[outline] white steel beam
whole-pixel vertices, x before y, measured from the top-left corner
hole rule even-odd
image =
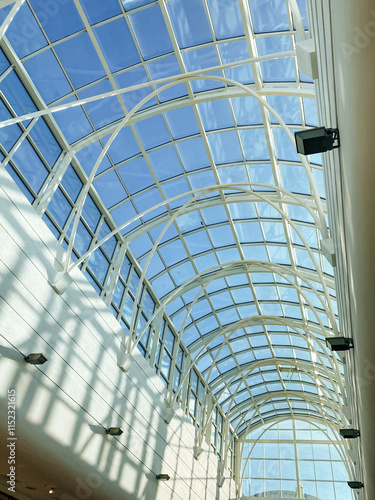
[[[20,8],[24,2],[26,0],[18,0],[14,1],[7,0],[3,0],[0,4],[0,8],[3,8],[14,3],[14,5],[9,13],[3,22],[0,27],[0,40],[3,38],[9,26]]]

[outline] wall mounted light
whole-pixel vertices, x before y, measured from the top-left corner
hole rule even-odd
[[[362,482],[356,481],[348,481],[348,485],[353,489],[360,489],[364,487],[364,484]]]
[[[356,438],[360,436],[360,431],[356,429],[340,429],[340,431],[339,431],[341,436],[346,439],[352,439]]]
[[[158,474],[157,476],[156,474],[156,479],[162,481],[168,481],[170,478],[171,477],[167,474]]]
[[[47,360],[47,358],[41,353],[32,353],[27,356],[24,357],[25,361],[30,364],[40,365],[45,363]]]
[[[108,434],[114,436],[121,436],[119,435],[123,434],[123,430],[121,428],[115,427],[111,427],[107,429],[106,430],[106,434]]]
[[[329,337],[325,339],[327,347],[332,351],[346,351],[354,347],[353,339],[345,337],[340,336],[338,337]]]
[[[339,133],[338,129],[321,127],[318,127],[300,131],[295,133],[295,137],[297,152],[303,155],[308,155],[325,152],[339,147],[340,144],[339,139]]]

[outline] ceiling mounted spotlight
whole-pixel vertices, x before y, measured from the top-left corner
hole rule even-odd
[[[360,431],[356,429],[340,429],[340,431],[339,431],[341,436],[346,439],[352,439],[356,438],[360,436]]]
[[[300,131],[295,133],[295,137],[297,152],[303,155],[310,155],[318,153],[322,153],[339,147],[340,144],[339,139],[339,133],[338,129],[321,127],[318,127]]]
[[[167,474],[158,474],[160,475],[156,475],[156,479],[162,481],[168,481],[170,478],[171,477]]]
[[[327,348],[328,346],[331,351],[346,351],[354,347],[353,339],[339,336],[340,337],[330,337],[326,338],[326,342]]]
[[[119,436],[124,433],[123,432],[121,428],[115,427],[111,427],[107,429],[106,430],[106,434],[108,434],[114,436]]]
[[[49,494],[54,494],[55,493],[55,489],[54,488],[50,488],[49,490]]]
[[[41,353],[32,353],[27,356],[24,357],[25,361],[30,364],[40,365],[45,363],[47,360],[47,358]]]
[[[364,487],[364,484],[362,482],[358,481],[348,481],[348,485],[353,489],[360,489]]]

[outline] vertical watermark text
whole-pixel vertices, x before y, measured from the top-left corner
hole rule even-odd
[[[16,443],[17,439],[16,434],[16,393],[15,389],[9,389],[8,392],[7,426],[8,432],[7,444],[9,472],[7,473],[7,477],[8,491],[15,493],[16,469]]]

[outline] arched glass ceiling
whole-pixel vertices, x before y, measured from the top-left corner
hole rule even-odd
[[[339,366],[326,349],[324,338],[338,331],[333,269],[322,256],[320,240],[328,236],[324,185],[320,154],[306,159],[295,153],[293,131],[318,124],[313,81],[299,71],[294,45],[308,36],[306,0],[54,0],[45,4],[36,0],[5,2],[0,14],[3,32],[1,60],[2,122],[0,132],[4,165],[15,165],[14,179],[30,178],[26,194],[41,214],[47,211],[66,238],[87,257],[95,248],[87,243],[89,229],[73,221],[74,209],[81,213],[98,241],[117,227],[117,238],[128,246],[143,270],[137,294],[146,278],[191,353],[191,366],[197,365],[238,433],[275,415],[298,414],[340,422],[343,386]],[[101,249],[89,257],[98,283],[106,262]],[[105,218],[101,231],[97,230],[97,204]],[[35,160],[32,147],[39,149],[44,161]],[[136,299],[132,315],[131,326],[135,324]]]

